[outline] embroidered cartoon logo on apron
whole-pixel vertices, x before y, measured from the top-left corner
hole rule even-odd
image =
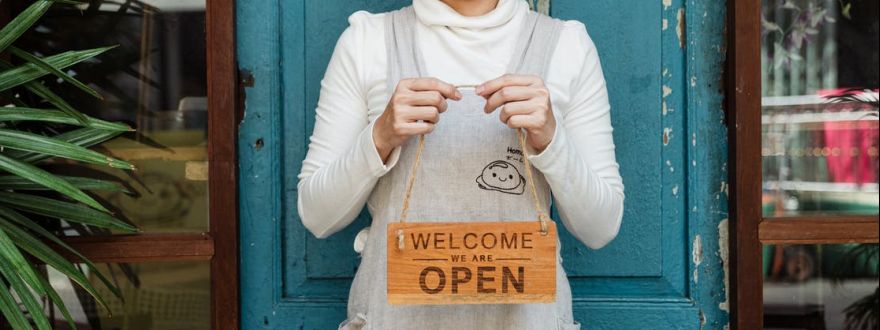
[[[476,182],[481,189],[519,195],[523,194],[525,185],[525,179],[514,165],[506,161],[496,160],[487,165],[476,179]]]

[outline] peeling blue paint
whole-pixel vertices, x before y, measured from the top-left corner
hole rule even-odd
[[[699,283],[695,279],[691,284],[691,295],[701,312],[701,329],[724,329],[728,327],[729,315],[727,308],[727,219],[728,206],[727,199],[727,132],[724,124],[722,72],[724,65],[725,41],[724,36],[726,3],[722,1],[704,1],[688,0],[686,14],[687,29],[686,33],[687,47],[688,105],[688,126],[692,131],[692,140],[688,147],[688,153],[692,163],[689,186],[690,200],[693,210],[690,217],[692,223],[689,235],[694,238],[699,237],[701,254],[699,262],[694,262],[694,274],[699,277]]]
[[[272,108],[279,103],[281,82],[278,68],[280,35],[269,32],[278,30],[279,18],[277,14],[278,1],[241,1],[236,6],[237,57],[240,69],[249,71],[253,77],[252,86],[246,86],[244,92],[246,96],[244,118],[240,124],[238,144],[240,195],[239,205],[241,241],[248,244],[240,244],[240,269],[241,325],[243,329],[276,328],[274,310],[276,302],[271,293],[275,291],[276,273],[271,271],[253,271],[257,269],[264,269],[278,258],[276,254],[279,230],[273,225],[265,225],[266,221],[279,213],[280,182],[274,179],[281,162],[277,159],[280,136],[280,113]],[[259,140],[263,141],[259,149],[254,142]]]

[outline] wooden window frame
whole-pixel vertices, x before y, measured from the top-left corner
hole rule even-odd
[[[731,324],[734,329],[763,329],[763,293],[762,244],[828,244],[851,243],[878,243],[880,224],[876,215],[858,216],[844,216],[764,217],[762,211],[762,171],[761,140],[761,53],[761,0],[731,0],[727,2],[728,38],[727,67],[725,80],[730,172],[730,220],[729,224],[730,262],[729,294],[731,306]]]
[[[64,238],[66,242],[94,262],[119,263],[186,261],[210,261],[211,329],[239,329],[238,215],[237,158],[237,125],[239,118],[238,87],[235,50],[234,0],[206,0],[206,56],[208,111],[207,143],[209,173],[208,178],[208,210],[209,228],[208,232],[169,234],[158,233]]]

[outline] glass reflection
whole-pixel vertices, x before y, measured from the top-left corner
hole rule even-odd
[[[790,246],[770,245],[764,247],[764,284],[763,288],[765,329],[877,329],[880,313],[878,299],[878,244],[844,244],[842,245],[794,245]]]
[[[121,1],[90,1],[75,5],[56,5],[20,39],[21,47],[43,54],[54,54],[62,51],[112,45],[117,47],[92,60],[72,67],[69,73],[98,91],[105,99],[96,99],[73,88],[52,88],[75,108],[94,117],[129,123],[137,129],[136,133],[124,135],[101,146],[111,155],[133,162],[138,169],[132,173],[95,166],[84,166],[70,174],[106,178],[117,178],[126,184],[129,193],[95,191],[96,195],[118,214],[132,222],[145,232],[202,232],[208,230],[207,212],[208,192],[206,54],[205,31],[205,0],[157,0],[139,1],[125,0]],[[69,235],[106,234],[110,232],[71,228]],[[21,0],[10,3],[10,7],[20,10],[32,2]],[[45,79],[44,84],[61,84],[53,79]]]
[[[764,0],[762,12],[762,140],[764,203],[765,216],[801,215],[813,213],[830,214],[876,214],[878,210],[878,106],[878,18],[880,14],[877,1],[821,0]]]
[[[210,262],[189,262],[175,262],[105,265],[98,265],[98,270],[115,283],[122,293],[125,302],[116,298],[87,267],[83,267],[89,280],[107,303],[110,311],[101,306],[88,294],[62,274],[52,269],[48,269],[48,277],[51,284],[65,303],[77,329],[110,330],[193,330],[210,328],[211,303],[210,298]],[[54,329],[71,329],[58,309],[47,312],[54,324]],[[0,329],[9,329],[7,322],[0,322]]]

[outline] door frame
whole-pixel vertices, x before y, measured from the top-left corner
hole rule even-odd
[[[206,24],[208,104],[209,112],[208,126],[209,182],[209,231],[214,240],[214,255],[211,261],[211,309],[212,329],[238,329],[240,325],[239,293],[238,198],[238,162],[237,147],[238,125],[240,121],[242,108],[238,99],[239,86],[236,59],[235,24],[235,0],[206,0]]]
[[[240,316],[239,308],[238,185],[237,129],[240,116],[239,110],[235,44],[235,0],[206,0],[206,57],[208,112],[207,144],[208,157],[208,231],[199,233],[160,233],[81,237],[68,237],[63,240],[93,262],[114,263],[163,262],[176,261],[210,261],[211,329],[238,329]],[[67,255],[77,262],[78,257]]]
[[[764,217],[762,209],[762,161],[761,146],[761,0],[727,0],[728,39],[726,85],[726,106],[729,137],[730,181],[730,245],[731,275],[730,279],[731,321],[733,329],[763,329],[763,287],[762,244],[828,244],[851,243],[878,243],[880,224],[876,215],[856,216],[826,216]]]
[[[669,241],[670,251],[663,259],[684,272],[675,279],[681,284],[673,295],[644,296],[645,289],[637,286],[622,288],[607,296],[591,297],[575,302],[575,308],[591,308],[604,316],[621,317],[620,311],[643,312],[642,317],[690,327],[722,327],[728,324],[726,287],[727,267],[727,139],[723,113],[724,23],[725,3],[693,0],[671,0],[668,5],[657,3],[650,7],[661,17],[657,29],[664,57],[656,71],[661,84],[655,93],[665,107],[656,110],[670,109],[660,124],[664,131],[653,133],[672,158],[659,160],[659,166],[676,177],[663,183],[664,208],[677,227],[662,230],[681,238]],[[310,324],[337,322],[344,319],[345,299],[308,299],[284,294],[286,284],[296,289],[296,283],[283,283],[283,267],[304,267],[302,263],[285,266],[281,258],[291,258],[277,249],[290,238],[277,229],[287,225],[285,196],[295,189],[295,183],[279,183],[277,178],[291,162],[290,153],[301,153],[309,137],[300,137],[306,125],[296,125],[293,132],[282,130],[283,117],[300,110],[300,104],[285,104],[286,99],[304,99],[306,90],[284,74],[279,66],[298,76],[303,75],[306,50],[294,40],[311,36],[301,20],[291,19],[291,13],[303,10],[304,3],[299,1],[240,2],[237,10],[238,56],[242,86],[240,99],[247,105],[239,136],[241,199],[241,321],[244,328],[269,327],[280,319]],[[622,305],[618,296],[636,296]],[[296,134],[296,141],[290,141],[291,134]],[[667,307],[676,314],[666,314]],[[289,313],[295,317],[281,318]],[[283,143],[302,143],[294,146]]]

